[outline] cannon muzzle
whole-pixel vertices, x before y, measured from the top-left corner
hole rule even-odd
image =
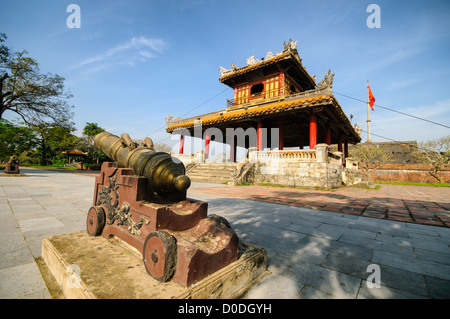
[[[107,155],[111,160],[115,161],[118,168],[132,168],[136,175],[143,176],[147,178],[152,191],[164,198],[168,199],[172,198],[177,199],[186,197],[186,191],[189,187],[191,183],[189,177],[185,175],[185,168],[182,162],[178,161],[174,162],[170,154],[163,152],[156,152],[153,148],[153,143],[150,138],[146,138],[141,145],[133,142],[128,134],[124,133],[119,137],[107,132],[103,132],[96,135],[94,139],[94,143],[95,147]]]

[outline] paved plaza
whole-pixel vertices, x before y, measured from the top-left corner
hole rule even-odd
[[[193,183],[188,192],[188,197],[209,201],[209,213],[226,217],[241,240],[261,246],[267,250],[269,274],[251,289],[244,298],[350,298],[450,298],[450,239],[449,216],[450,188],[388,185],[381,185],[380,189],[343,188],[335,191],[321,191],[255,186],[241,186],[237,187],[215,184]],[[41,240],[47,236],[84,230],[86,214],[92,203],[94,176],[75,173],[21,168],[24,177],[0,176],[0,298],[51,298],[35,260],[41,253]]]

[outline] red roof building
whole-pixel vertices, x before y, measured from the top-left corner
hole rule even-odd
[[[355,144],[361,141],[361,138],[349,120],[332,92],[333,74],[329,71],[319,83],[306,71],[298,54],[296,42],[289,40],[284,46],[282,52],[274,54],[269,51],[265,58],[257,59],[253,56],[247,59],[247,65],[239,68],[232,64],[231,69],[220,68],[221,76],[218,80],[234,90],[234,98],[227,101],[225,109],[188,118],[168,121],[166,129],[168,133],[181,135],[180,153],[183,154],[184,135],[194,136],[195,129],[201,130],[202,136],[205,141],[205,155],[208,160],[209,144],[212,136],[211,132],[215,132],[215,141],[221,135],[224,143],[231,145],[230,162],[236,161],[236,149],[238,145],[246,148],[255,147],[260,151],[267,147],[280,150],[286,147],[293,147],[314,149],[318,143],[337,144],[338,151],[344,152],[344,158],[348,156],[348,143]],[[249,133],[247,138],[239,139],[237,128],[242,128],[241,132],[256,131],[256,137]],[[270,133],[275,129],[277,134]]]

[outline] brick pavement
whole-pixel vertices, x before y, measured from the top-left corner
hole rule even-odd
[[[450,187],[444,187],[398,185],[382,184],[379,189],[367,189],[351,187],[346,187],[331,191],[260,186],[240,186],[203,188],[191,189],[193,191],[208,194],[219,194],[226,197],[245,199],[309,208],[340,213],[406,222],[446,227],[450,227]]]

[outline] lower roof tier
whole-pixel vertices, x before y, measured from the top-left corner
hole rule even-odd
[[[331,143],[337,143],[343,139],[350,143],[357,143],[361,141],[361,138],[347,117],[336,99],[330,90],[323,91],[319,90],[318,95],[306,97],[302,94],[297,98],[292,96],[281,101],[252,106],[230,111],[222,110],[185,119],[169,122],[166,129],[167,132],[173,134],[185,134],[181,132],[189,131],[190,135],[194,137],[194,128],[201,126],[202,133],[209,128],[214,127],[222,131],[225,137],[226,132],[226,128],[235,128],[242,127],[244,130],[250,127],[256,128],[258,122],[262,121],[262,126],[269,129],[278,127],[283,123],[284,146],[289,147],[298,146],[298,141],[301,136],[307,140],[309,133],[309,126],[311,114],[315,114],[317,121],[317,133],[319,141],[324,139],[325,131],[330,127]]]

